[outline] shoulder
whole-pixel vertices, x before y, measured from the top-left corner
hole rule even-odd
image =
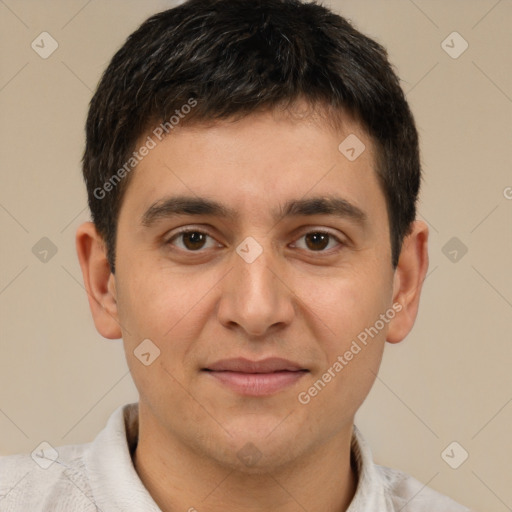
[[[400,510],[403,512],[430,512],[434,509],[437,512],[471,512],[470,509],[435,491],[411,476],[401,471],[382,466],[375,465],[376,469],[383,481],[388,497],[392,502],[395,510]]]
[[[29,510],[36,512],[46,510],[58,511],[71,510],[71,504],[84,503],[90,491],[84,464],[83,456],[90,443],[79,445],[69,445],[53,448],[49,445],[31,454],[24,454],[4,456],[0,457],[0,511],[5,512],[18,512]]]

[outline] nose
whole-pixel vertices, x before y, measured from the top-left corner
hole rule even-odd
[[[233,268],[222,281],[221,296],[218,309],[218,320],[226,327],[232,329],[237,327],[243,330],[248,337],[263,337],[290,324],[295,313],[293,294],[291,283],[287,283],[285,264],[269,245],[258,242],[253,242],[248,252],[249,256],[251,251],[263,251],[253,260],[245,257],[243,252],[233,254]]]

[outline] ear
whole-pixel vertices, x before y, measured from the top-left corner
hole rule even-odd
[[[120,339],[122,335],[118,317],[115,282],[115,276],[111,272],[106,254],[106,247],[102,238],[98,233],[93,222],[86,222],[77,229],[76,236],[76,248],[90,307],[96,328],[103,337],[110,339]]]
[[[401,304],[401,309],[390,322],[386,340],[391,343],[397,343],[403,340],[413,327],[417,315],[421,290],[428,268],[428,227],[423,221],[414,221],[409,235],[405,237],[394,277],[393,298],[393,304]]]

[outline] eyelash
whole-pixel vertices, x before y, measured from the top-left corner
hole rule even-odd
[[[188,233],[198,233],[206,235],[213,239],[215,238],[208,233],[194,228],[185,228],[173,234],[165,243],[165,245],[173,245],[172,242],[177,239],[181,236]],[[300,236],[299,240],[307,235],[312,234],[321,234],[326,235],[330,237],[329,242],[333,239],[341,246],[346,245],[342,240],[332,233],[328,231],[318,229],[320,230],[312,230],[305,233]],[[334,250],[332,248],[329,250],[322,250],[316,251],[305,249],[301,249],[308,252],[315,253],[323,254],[324,253],[328,254]],[[180,250],[189,253],[199,253],[204,252],[204,249],[192,250],[177,248]],[[336,252],[342,248],[339,247],[333,251],[335,252]]]

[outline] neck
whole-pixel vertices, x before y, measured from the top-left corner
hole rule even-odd
[[[156,428],[149,428],[139,417],[139,440],[134,456],[134,466],[143,483],[162,512],[195,511],[223,512],[227,510],[246,510],[252,512],[295,512],[299,510],[314,510],[320,512],[345,512],[354,496],[357,484],[356,474],[351,464],[350,446],[352,431],[352,425],[316,449],[289,464],[274,467],[264,472],[248,472],[224,466],[217,461],[206,458],[178,441],[169,433]]]

